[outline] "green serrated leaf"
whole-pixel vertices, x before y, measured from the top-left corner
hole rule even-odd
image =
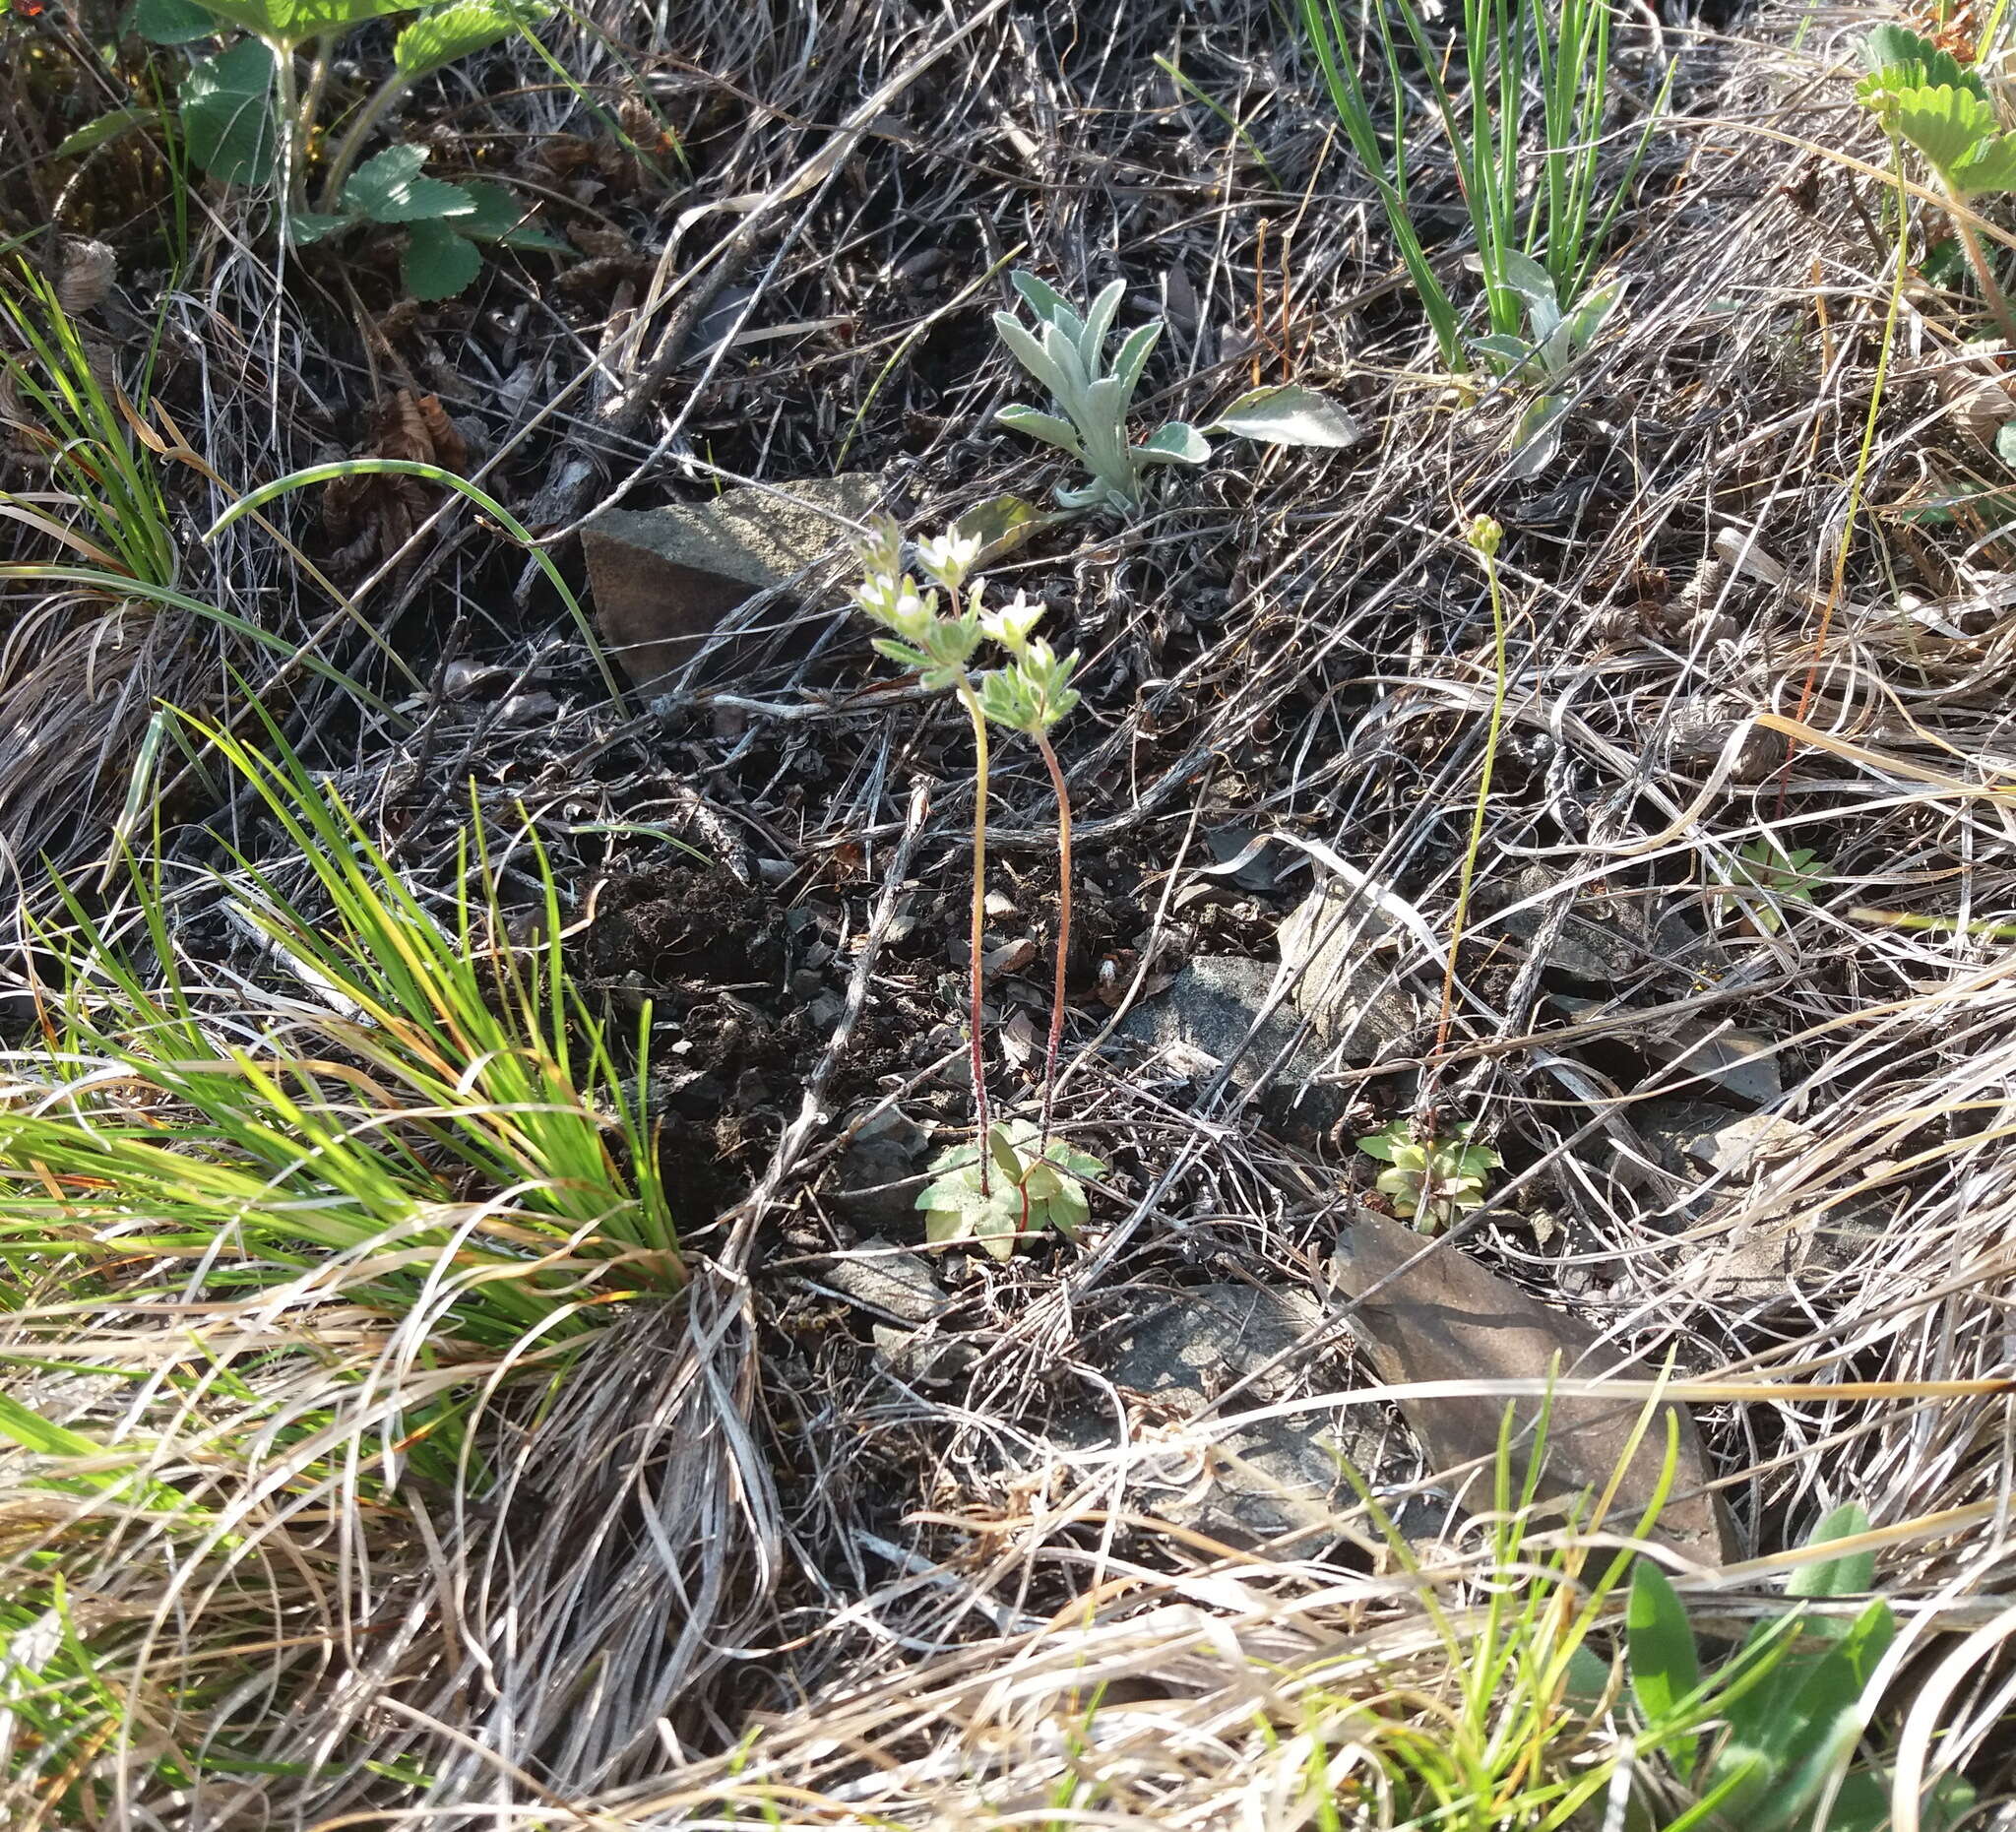
[[[488,180],[460,179],[456,182],[475,206],[470,215],[456,219],[456,231],[473,240],[497,244],[520,252],[537,252],[565,256],[573,254],[573,246],[527,219],[526,208],[507,186]]]
[[[296,244],[307,245],[350,226],[355,219],[343,215],[332,215],[310,212],[291,213],[287,221],[291,235]]]
[[[427,155],[423,148],[396,144],[363,163],[349,178],[343,191],[344,204],[371,221],[392,225],[472,217],[477,204],[464,187],[421,175]]]
[[[202,0],[207,10],[263,39],[289,47],[394,13],[410,10],[410,0]]]
[[[422,302],[458,295],[475,280],[483,262],[478,248],[443,221],[421,221],[410,225],[408,245],[402,257],[402,273],[410,295]]]
[[[156,44],[171,47],[218,35],[219,28],[217,17],[194,0],[136,0],[126,16],[125,28]]]
[[[1902,26],[1886,24],[1873,28],[1864,39],[1862,50],[1864,68],[1879,78],[1891,73],[1910,72],[1912,86],[1967,88],[1986,99],[1986,87],[1977,71],[1965,66],[1933,40]]]
[[[2016,189],[2016,136],[2002,135],[1978,145],[1950,169],[1949,176],[1961,194],[1969,197]]]
[[[1890,94],[1885,99],[1884,112],[1892,126],[1941,171],[1949,174],[1985,141],[1993,140],[1999,127],[1992,105],[1969,90],[1940,86]]]
[[[515,4],[510,0],[456,0],[428,12],[402,31],[394,43],[394,62],[399,71],[410,78],[415,78],[513,35],[520,28],[536,25],[549,15],[548,7]]]
[[[273,176],[278,137],[271,103],[275,62],[271,50],[259,40],[248,38],[216,56],[195,62],[183,78],[178,97],[189,156],[206,171],[226,183],[263,184]]]

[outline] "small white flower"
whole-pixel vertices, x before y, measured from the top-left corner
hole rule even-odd
[[[916,551],[917,564],[925,574],[949,591],[957,592],[977,560],[982,543],[977,537],[961,536],[953,529],[937,537],[918,541]]]
[[[913,580],[905,576],[891,617],[894,627],[915,641],[936,622],[937,593],[931,589],[918,593]]]
[[[919,593],[914,580],[907,575],[900,580],[885,574],[876,574],[859,581],[854,590],[855,600],[862,611],[877,622],[914,641],[935,617],[938,594],[930,589]]]
[[[999,611],[981,612],[981,628],[986,637],[1018,658],[1029,648],[1031,634],[1045,612],[1041,603],[1030,601],[1022,591],[1018,591],[1013,600]]]
[[[899,594],[899,587],[895,578],[885,573],[871,573],[855,585],[853,595],[856,602],[864,613],[882,622],[889,622]]]

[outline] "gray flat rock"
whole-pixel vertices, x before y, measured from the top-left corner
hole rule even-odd
[[[1229,1545],[1246,1548],[1302,1528],[1318,1528],[1298,1548],[1310,1552],[1332,1536],[1332,1515],[1355,1505],[1355,1495],[1339,1469],[1339,1458],[1349,1456],[1371,1481],[1383,1456],[1383,1439],[1376,1426],[1349,1417],[1334,1430],[1318,1414],[1236,1424],[1237,1414],[1289,1398],[1306,1382],[1306,1368],[1288,1367],[1264,1376],[1234,1402],[1228,1429],[1206,1450],[1155,1451],[1153,1419],[1158,1414],[1173,1424],[1196,1418],[1227,1386],[1262,1367],[1304,1336],[1322,1314],[1314,1301],[1301,1294],[1216,1284],[1166,1295],[1168,1301],[1136,1324],[1104,1365],[1114,1384],[1148,1403],[1129,1466],[1129,1499],[1140,1510]]]
[[[1341,1094],[1317,1084],[1302,1092],[1303,1081],[1323,1068],[1327,1052],[1312,1037],[1297,1042],[1298,1016],[1285,1001],[1266,1017],[1248,1044],[1245,1041],[1274,986],[1277,972],[1270,963],[1238,957],[1198,956],[1185,964],[1166,991],[1136,1007],[1121,1024],[1116,1035],[1152,1047],[1162,1067],[1189,1080],[1205,1081],[1231,1063],[1228,1084],[1242,1101],[1250,1098],[1267,1067],[1288,1052],[1264,1099],[1269,1118],[1321,1130],[1333,1124],[1346,1108]]]
[[[1369,1063],[1387,1046],[1410,1037],[1426,1018],[1409,989],[1366,956],[1393,926],[1393,919],[1362,892],[1331,878],[1309,893],[1283,923],[1277,939],[1283,963],[1295,978],[1290,997],[1297,1013],[1308,1018],[1318,1039],[1348,1063]]]
[[[838,1256],[820,1275],[822,1283],[849,1297],[911,1324],[924,1324],[941,1314],[952,1301],[924,1257],[878,1237],[865,1240],[853,1253]]]
[[[1613,986],[1641,979],[1662,969],[1696,974],[1724,964],[1723,950],[1713,937],[1698,931],[1678,913],[1643,891],[1601,898],[1567,889],[1563,876],[1537,862],[1518,871],[1499,904],[1508,913],[1476,925],[1479,938],[1499,931],[1533,943],[1549,927],[1550,893],[1573,900],[1546,951],[1545,967],[1570,979],[1599,986]],[[1531,898],[1542,900],[1518,909]]]

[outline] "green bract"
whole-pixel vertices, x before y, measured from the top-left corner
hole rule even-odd
[[[925,1237],[934,1244],[972,1238],[997,1260],[1011,1256],[1015,1236],[1049,1227],[1070,1238],[1087,1217],[1090,1206],[1081,1179],[1104,1175],[1106,1165],[1053,1137],[1043,1144],[1034,1123],[1016,1118],[989,1127],[985,1177],[978,1146],[971,1140],[947,1149],[931,1162],[932,1180],[914,1204],[925,1213]]]
[[[1359,1151],[1391,1167],[1377,1176],[1375,1188],[1392,1199],[1396,1214],[1416,1220],[1428,1232],[1438,1232],[1462,1213],[1482,1206],[1487,1175],[1503,1162],[1490,1148],[1469,1143],[1475,1122],[1462,1122],[1446,1135],[1421,1144],[1414,1136],[1409,1122],[1402,1119],[1357,1140]]]
[[[1139,444],[1129,443],[1127,414],[1151,352],[1165,328],[1159,319],[1139,327],[1123,338],[1110,369],[1104,367],[1104,347],[1126,287],[1117,280],[1104,288],[1082,317],[1054,288],[1033,275],[1018,271],[1010,279],[1039,321],[1034,333],[1009,312],[995,313],[993,323],[1002,341],[1021,365],[1049,391],[1063,417],[1019,405],[999,410],[1000,422],[1073,455],[1092,473],[1093,483],[1081,489],[1057,488],[1056,501],[1068,509],[1102,508],[1125,512],[1139,508],[1146,472],[1156,465],[1202,466],[1211,456],[1211,446],[1198,429],[1182,420],[1169,420]],[[1255,390],[1234,401],[1208,429],[1277,445],[1340,448],[1355,442],[1357,429],[1343,409],[1311,390],[1286,385]]]
[[[1814,887],[1825,881],[1825,863],[1812,849],[1799,849],[1786,853],[1770,838],[1760,837],[1743,846],[1734,869],[1735,882],[1768,892],[1780,902],[1812,903]],[[1747,904],[1750,918],[1767,933],[1776,933],[1783,927],[1783,918],[1770,902],[1760,899]]]

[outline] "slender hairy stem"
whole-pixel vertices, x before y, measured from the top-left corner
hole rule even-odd
[[[314,129],[330,74],[331,60],[330,55],[331,39],[329,34],[320,34],[311,41],[311,58],[309,82],[299,103],[295,130],[302,167],[302,195],[305,196],[306,165],[312,147]]]
[[[272,40],[269,47],[274,58],[278,96],[279,158],[282,180],[281,191],[285,207],[291,210],[300,207],[304,177],[302,154],[299,142],[299,99],[294,63],[295,46]]]
[[[363,144],[385,112],[410,85],[411,78],[398,72],[382,84],[366,100],[356,114],[330,161],[323,185],[321,200],[323,211],[332,213],[340,210],[342,188],[355,162]]]
[[[989,757],[986,722],[978,698],[966,675],[960,674],[958,693],[974,728],[976,761],[970,932],[971,1033],[971,1065],[975,1102],[980,1193],[983,1198],[989,1194],[989,1115],[984,1077],[984,1055],[982,1040],[982,1002],[984,887]]]
[[[1989,266],[1984,250],[1967,217],[1967,208],[1963,200],[1948,187],[1948,195],[1951,205],[1949,217],[1980,282],[1985,299],[1996,318],[2006,338],[2016,345],[2016,318]]]
[[[1479,551],[1487,580],[1493,624],[1495,684],[1485,749],[1468,848],[1462,865],[1451,927],[1436,1042],[1437,1057],[1446,1046],[1452,1014],[1458,953],[1465,925],[1476,864],[1480,850],[1488,797],[1507,692],[1507,646],[1503,597],[1494,551]]]
[[[1054,1087],[1065,1010],[1067,962],[1070,939],[1072,911],[1071,806],[1067,783],[1047,734],[1039,728],[1034,734],[1051,781],[1058,810],[1059,909],[1052,1006],[1046,1052],[1041,1106],[1040,1153],[1046,1147],[1050,1132]]]

